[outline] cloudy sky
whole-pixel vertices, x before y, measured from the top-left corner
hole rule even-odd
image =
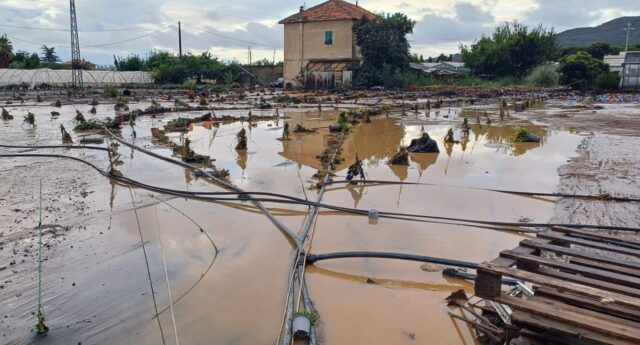
[[[183,50],[196,53],[208,51],[222,59],[247,62],[249,45],[254,60],[264,58],[282,60],[283,28],[276,22],[295,12],[305,1],[277,0],[191,0],[187,1],[153,0],[77,0],[78,21],[82,57],[100,64],[113,64],[113,55],[144,54],[155,49],[178,51],[177,21],[182,21],[183,39]],[[411,38],[412,51],[428,56],[442,53],[455,53],[460,43],[471,43],[485,33],[490,33],[497,24],[516,19],[527,24],[536,25],[540,23],[560,31],[575,27],[592,26],[622,16],[640,15],[638,0],[398,0],[359,0],[360,5],[374,12],[404,12],[418,23]],[[0,0],[0,35],[5,34],[11,39],[16,50],[37,51],[42,44],[54,46],[63,60],[69,60],[69,5],[67,0]],[[306,1],[307,6],[319,5],[323,0]],[[28,28],[49,29],[38,30]]]

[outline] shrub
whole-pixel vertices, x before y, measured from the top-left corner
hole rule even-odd
[[[557,71],[557,67],[552,65],[541,65],[535,68],[529,75],[525,80],[528,85],[539,87],[554,87],[559,85],[560,75]]]
[[[619,88],[620,78],[619,74],[616,72],[611,72],[605,73],[599,75],[594,82],[594,86],[597,91],[603,91],[616,90]]]
[[[115,98],[118,94],[118,90],[117,86],[113,85],[106,85],[104,88],[104,93],[109,96]]]

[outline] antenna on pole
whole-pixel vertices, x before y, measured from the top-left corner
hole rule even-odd
[[[78,34],[75,0],[70,0],[70,21],[71,43],[71,52],[72,58],[71,62],[72,72],[72,86],[74,90],[83,89],[82,66],[82,61],[80,55],[79,39]]]
[[[178,25],[179,43],[179,57],[182,57],[182,44],[181,27],[181,23],[179,20]]]
[[[626,41],[625,48],[625,53],[628,52],[629,39],[630,33],[633,29],[634,30],[636,29],[632,28],[632,24],[628,22],[627,27],[628,28],[622,29],[627,31]]]

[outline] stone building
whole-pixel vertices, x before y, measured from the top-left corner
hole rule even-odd
[[[303,87],[307,89],[329,89],[337,87],[350,88],[353,66],[360,62],[361,56],[355,41],[353,30],[354,22],[364,17],[373,20],[377,18],[375,14],[355,4],[340,0],[330,0],[305,10],[302,6],[299,12],[280,21],[284,26],[284,79],[285,86],[296,87]]]

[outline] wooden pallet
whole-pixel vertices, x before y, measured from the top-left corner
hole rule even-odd
[[[549,231],[538,234],[536,240],[523,240],[517,248],[501,252],[500,257],[480,265],[475,283],[476,296],[510,306],[514,311],[511,317],[511,323],[519,328],[523,336],[540,337],[555,344],[640,344],[640,241],[623,240],[614,236],[578,229],[555,227]],[[534,297],[513,297],[503,292],[501,280],[503,276],[517,279],[533,284]]]

